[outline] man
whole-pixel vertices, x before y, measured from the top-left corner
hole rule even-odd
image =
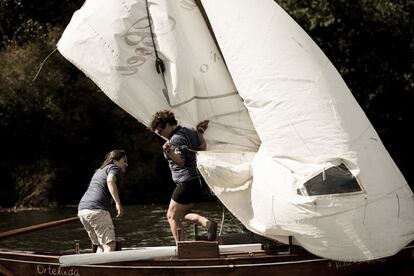
[[[208,240],[216,240],[217,232],[217,223],[210,221],[206,218],[196,213],[190,213],[195,203],[199,201],[202,193],[202,183],[197,168],[196,151],[206,150],[206,143],[204,139],[203,134],[208,125],[208,121],[203,121],[197,125],[197,130],[187,128],[178,125],[173,112],[165,110],[154,114],[149,126],[149,128],[167,140],[162,147],[165,157],[169,164],[173,180],[177,185],[172,195],[167,214],[167,216],[171,231],[176,242],[183,237],[181,221],[184,219],[206,227],[208,231]]]

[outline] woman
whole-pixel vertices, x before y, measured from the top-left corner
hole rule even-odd
[[[122,150],[113,150],[107,154],[105,159],[100,168],[96,170],[91,180],[87,190],[80,201],[78,208],[78,216],[89,236],[93,244],[97,246],[97,252],[105,252],[114,251],[116,247],[116,243],[114,227],[109,211],[114,201],[117,212],[117,217],[121,217],[124,212],[119,196],[118,189],[124,174],[128,165],[126,153]]]

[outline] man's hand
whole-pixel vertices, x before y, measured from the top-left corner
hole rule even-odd
[[[167,153],[171,150],[172,150],[172,146],[170,142],[168,141],[164,143],[162,147],[163,151]]]
[[[203,134],[208,127],[209,121],[210,120],[205,120],[197,124],[196,131],[202,134]]]

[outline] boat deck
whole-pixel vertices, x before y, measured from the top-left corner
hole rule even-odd
[[[414,244],[410,244],[396,255],[381,259],[364,262],[343,262],[324,259],[311,254],[300,248],[291,248],[290,252],[283,248],[279,250],[262,250],[247,252],[233,252],[221,253],[216,257],[190,258],[181,258],[177,256],[170,256],[156,257],[144,260],[135,260],[71,266],[60,266],[59,258],[66,255],[49,252],[20,252],[0,250],[0,273],[7,275],[116,275],[190,275],[267,275],[271,274],[278,275],[355,275],[355,273],[371,272],[384,274],[389,272],[389,275],[414,275]],[[123,252],[127,252],[135,250],[124,248]],[[84,256],[91,253],[83,253],[78,256]]]

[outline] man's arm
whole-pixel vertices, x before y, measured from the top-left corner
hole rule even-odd
[[[206,142],[203,135],[205,131],[208,127],[209,120],[206,120],[199,123],[196,128],[198,137],[200,143],[197,148],[197,150],[203,151],[206,150],[207,147]]]
[[[162,147],[165,154],[172,160],[176,163],[181,166],[184,166],[185,164],[185,160],[180,153],[176,153],[174,149],[174,148],[168,140],[166,143],[164,143],[163,147]]]

